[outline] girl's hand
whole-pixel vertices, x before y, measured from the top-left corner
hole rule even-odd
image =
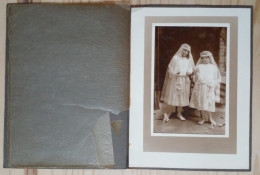
[[[196,73],[200,72],[199,71],[199,69],[197,68],[193,68],[193,72]]]
[[[186,71],[186,75],[189,76],[193,73],[187,72]]]

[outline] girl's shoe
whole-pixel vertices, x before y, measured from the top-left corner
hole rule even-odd
[[[210,122],[212,126],[217,126],[216,122],[212,120]]]
[[[205,123],[205,119],[204,119],[200,121],[199,120],[198,124],[201,125]]]
[[[163,123],[170,121],[169,120],[169,116],[165,113],[164,112],[164,116]]]
[[[186,119],[181,115],[182,116],[177,116],[180,120],[185,121]]]

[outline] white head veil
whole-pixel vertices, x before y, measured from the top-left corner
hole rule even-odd
[[[208,56],[210,61],[210,64],[212,64],[216,66],[218,69],[218,67],[211,52],[209,51],[204,51],[200,53],[200,57],[196,65],[197,66],[202,63],[201,58],[201,57],[205,57]],[[219,72],[219,69],[218,70]]]
[[[181,46],[172,58],[168,66],[167,72],[178,72],[179,67],[177,66],[176,62],[178,62],[178,59],[187,58],[189,65],[189,67],[193,69],[195,65],[193,59],[193,57],[191,53],[191,47],[187,44],[182,44]],[[188,53],[187,57],[183,57],[183,51],[185,48],[188,52]]]
[[[185,49],[189,52],[188,55],[187,59],[189,60],[189,63],[193,68],[195,64],[194,63],[193,57],[191,53],[191,49],[190,45],[189,45],[185,43],[183,44],[182,44],[178,51],[177,51],[173,57],[177,56],[182,57],[184,56],[182,56],[183,52],[183,49]]]
[[[215,73],[216,71],[216,76],[215,74],[216,79],[215,81],[217,82],[215,90],[215,100],[216,102],[220,102],[220,89],[221,75],[217,64],[216,63],[212,54],[210,51],[204,51],[200,53],[200,57],[196,65],[196,67],[200,64],[202,64],[201,58],[206,56],[209,57],[210,64],[214,65],[216,70]]]

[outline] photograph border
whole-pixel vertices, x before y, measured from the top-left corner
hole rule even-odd
[[[173,18],[169,16],[145,16],[145,23],[144,46],[145,50],[144,55],[144,79],[143,84],[144,88],[143,103],[143,115],[144,119],[143,126],[143,148],[144,152],[167,152],[186,153],[231,154],[237,154],[237,116],[236,118],[237,112],[237,83],[238,59],[234,59],[230,64],[230,67],[234,67],[229,72],[233,82],[230,82],[231,86],[229,88],[234,90],[229,95],[233,96],[229,98],[229,113],[230,111],[229,117],[230,121],[229,132],[229,137],[225,138],[219,137],[220,138],[204,137],[190,137],[180,136],[176,137],[172,136],[166,137],[167,136],[160,137],[156,137],[149,134],[148,130],[151,130],[150,125],[147,124],[151,122],[151,105],[150,101],[154,101],[150,95],[152,93],[151,84],[151,57],[152,57],[151,53],[152,45],[151,39],[152,32],[151,27],[153,23],[167,23],[165,22],[171,23],[175,22],[190,23],[208,23],[229,23],[231,36],[230,37],[230,58],[237,58],[238,48],[238,42],[237,38],[238,32],[238,17],[223,16],[219,17],[199,16],[176,16]],[[192,143],[193,147],[189,147]]]

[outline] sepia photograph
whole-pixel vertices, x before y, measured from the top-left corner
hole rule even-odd
[[[179,134],[214,135],[218,135],[223,136],[227,135],[228,122],[227,107],[228,100],[226,98],[228,82],[228,74],[227,65],[229,60],[227,56],[228,42],[228,26],[173,26],[169,25],[165,26],[163,24],[159,26],[154,26],[154,65],[154,97],[153,126],[153,133],[172,134]]]

